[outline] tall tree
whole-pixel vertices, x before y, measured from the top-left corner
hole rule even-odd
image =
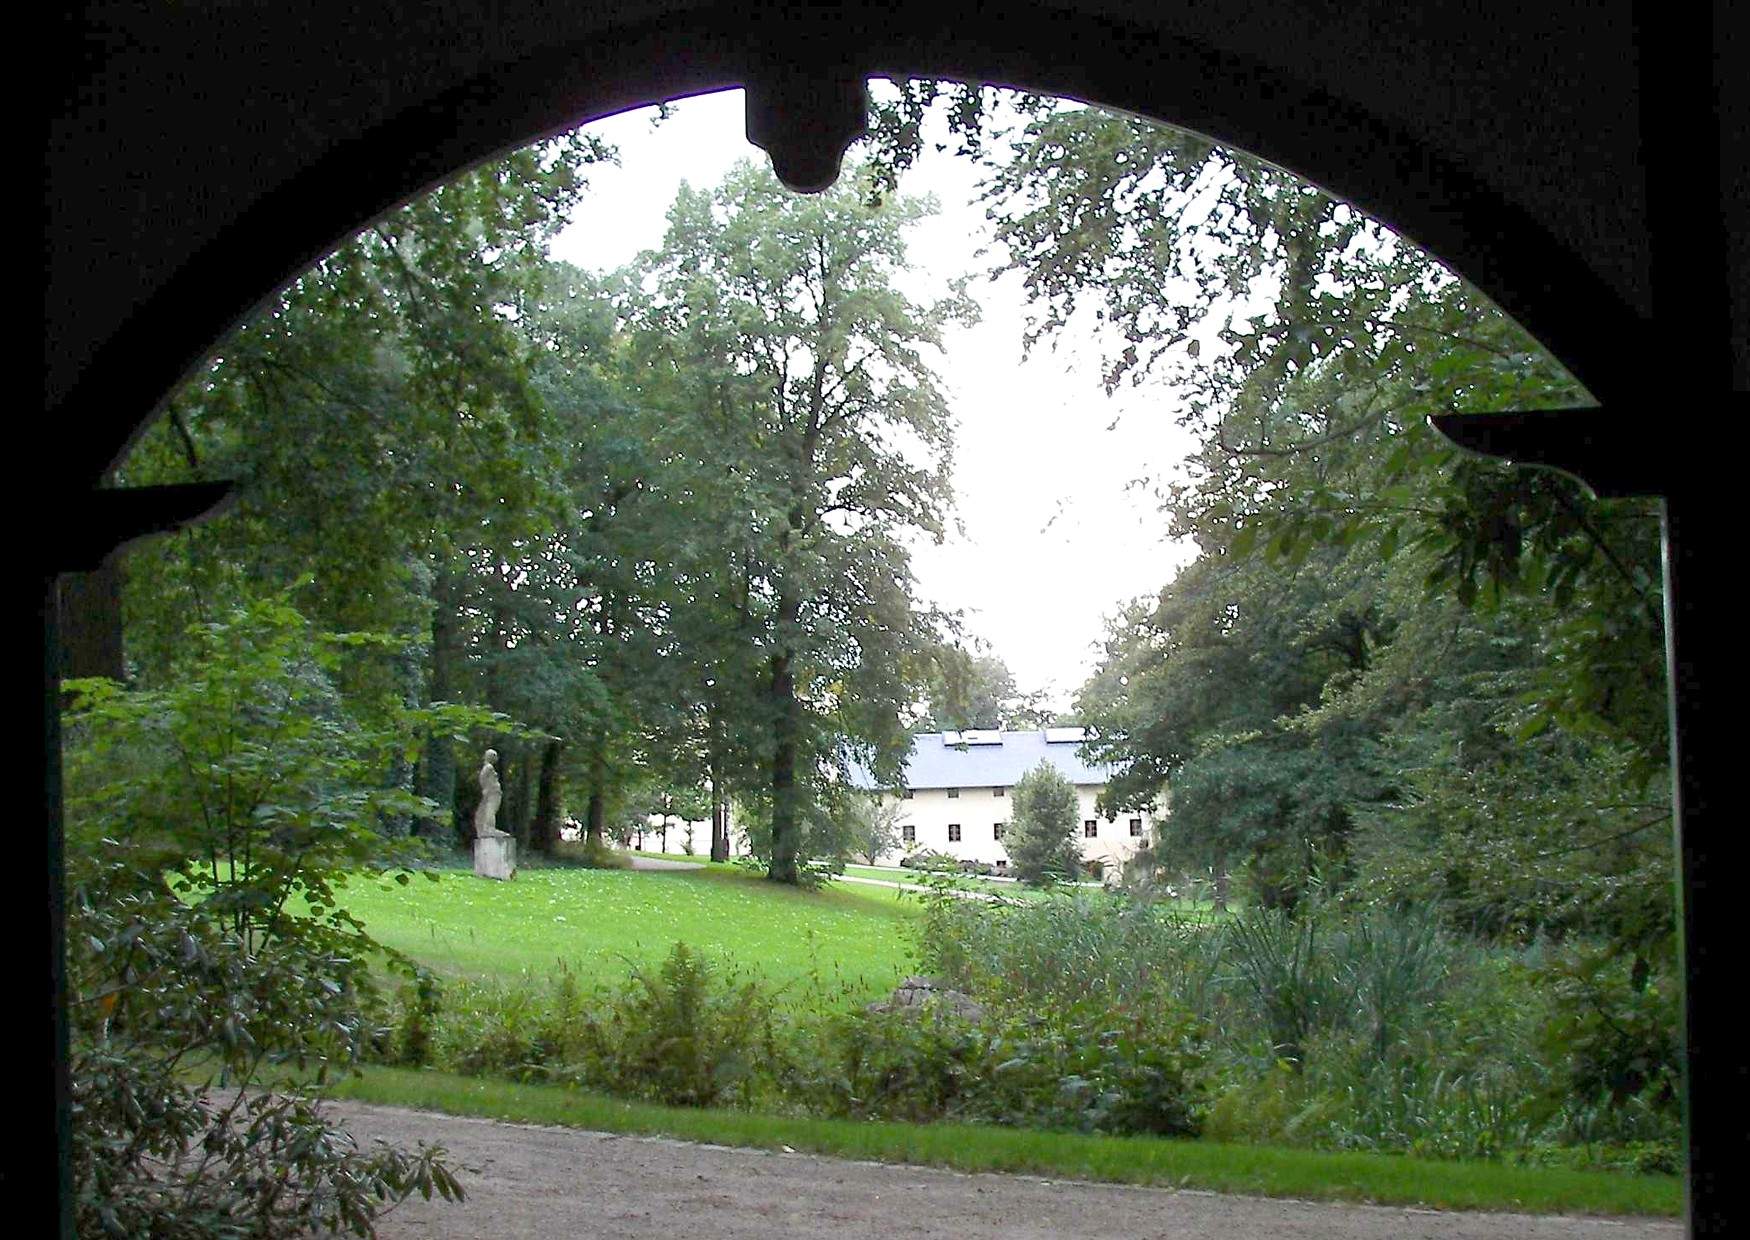
[[[930,731],[1040,727],[1049,721],[1049,712],[1043,708],[1043,692],[1022,693],[1006,663],[996,654],[974,653],[960,646],[944,644],[928,660],[925,685],[925,713],[921,721]]]
[[[926,359],[944,324],[971,316],[971,304],[956,294],[924,306],[902,294],[895,281],[905,264],[903,229],[929,208],[904,199],[871,208],[852,174],[842,188],[813,198],[791,195],[765,170],[743,163],[713,192],[682,189],[670,213],[668,239],[645,266],[649,300],[639,313],[640,326],[669,368],[675,415],[713,446],[721,476],[733,482],[736,516],[724,534],[741,553],[747,631],[764,658],[762,712],[771,832],[770,878],[796,882],[805,808],[825,771],[859,755],[875,770],[895,774],[906,742],[899,715],[910,694],[901,671],[927,635],[911,598],[907,531],[940,537],[949,491],[951,420]],[[733,553],[718,562],[734,573]]]

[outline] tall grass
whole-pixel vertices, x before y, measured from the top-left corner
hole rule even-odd
[[[921,923],[920,954],[924,966],[981,998],[1038,1007],[1099,1001],[1119,1011],[1164,1003],[1198,1020],[1211,1053],[1209,1133],[1219,1137],[1342,1149],[1414,1152],[1448,1157],[1543,1158],[1591,1133],[1629,1133],[1646,1149],[1595,1151],[1588,1157],[1658,1167],[1674,1152],[1675,1128],[1668,1118],[1638,1114],[1613,1127],[1595,1121],[1596,1100],[1566,1094],[1545,1033],[1552,1002],[1517,952],[1454,936],[1426,912],[1312,899],[1296,912],[1248,908],[1221,922],[1194,921],[1147,902],[1061,894],[1036,903],[995,907],[954,900],[933,901]]]

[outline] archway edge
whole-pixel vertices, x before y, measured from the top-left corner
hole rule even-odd
[[[58,461],[75,483],[92,484],[117,460],[157,406],[226,333],[277,290],[365,223],[470,166],[547,135],[631,108],[737,86],[790,47],[803,56],[828,47],[870,76],[934,77],[987,82],[1093,102],[1161,120],[1253,152],[1345,198],[1436,255],[1516,318],[1604,401],[1634,391],[1631,363],[1644,321],[1586,261],[1480,177],[1411,135],[1347,100],[1238,55],[1123,21],[1041,7],[1006,9],[1000,22],[944,6],[846,7],[796,18],[779,31],[751,26],[745,11],[721,7],[635,26],[500,62],[332,148],[256,200],[149,296],[99,348],[66,393],[49,392],[50,427],[81,427]]]

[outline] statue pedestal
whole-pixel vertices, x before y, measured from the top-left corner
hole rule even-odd
[[[477,838],[473,846],[474,874],[479,877],[501,880],[510,880],[516,873],[515,836],[505,835]]]

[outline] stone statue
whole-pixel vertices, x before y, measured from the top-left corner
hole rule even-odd
[[[502,789],[494,764],[498,756],[496,749],[486,749],[479,777],[481,795],[474,819],[474,873],[480,877],[506,881],[514,877],[516,872],[516,842],[513,835],[496,829],[496,817],[502,798]]]
[[[502,798],[501,786],[494,764],[498,757],[497,750],[487,748],[479,775],[481,797],[474,819],[475,836],[482,839],[507,838],[509,834],[496,829],[496,817]]]

